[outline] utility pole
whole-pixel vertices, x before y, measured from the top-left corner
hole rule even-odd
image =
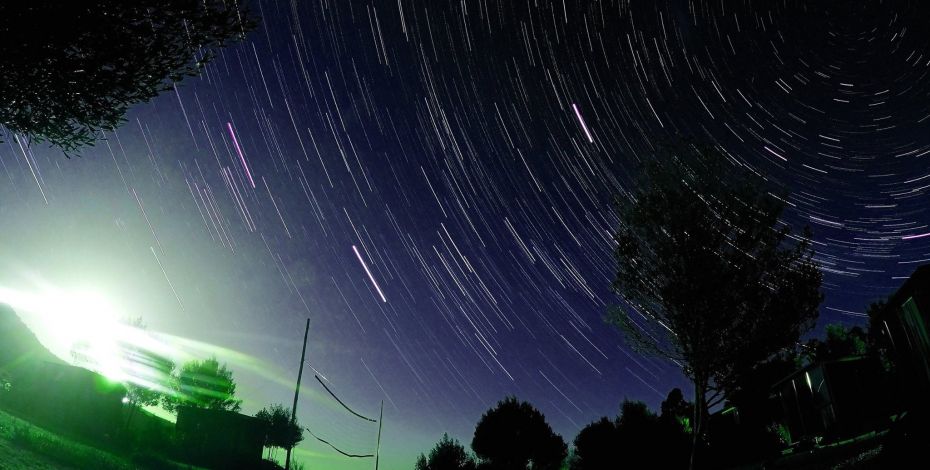
[[[375,458],[375,470],[378,470],[380,449],[380,445],[381,435],[383,423],[383,400],[381,400],[379,419],[378,421],[379,425],[377,441],[376,453]]]
[[[296,420],[296,412],[299,393],[300,384],[302,376],[302,372],[304,368],[305,360],[306,347],[309,329],[310,318],[307,318],[306,323],[304,339],[300,363],[292,408],[291,421],[292,426]],[[292,449],[288,447],[286,455],[285,470],[290,470],[291,453]]]

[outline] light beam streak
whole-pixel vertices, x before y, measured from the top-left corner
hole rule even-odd
[[[577,118],[579,121],[586,135],[589,142],[593,143],[594,141],[593,137],[582,116],[581,115],[577,105],[573,103],[573,108]]]
[[[369,268],[355,245],[352,245],[352,248],[356,256],[367,274],[373,285],[377,291],[383,302],[386,303],[387,301],[385,296],[379,285],[373,276]]]
[[[236,137],[231,123],[227,121],[227,126],[235,147],[239,156],[244,169],[252,187],[256,189],[256,185],[247,164],[240,146]]]

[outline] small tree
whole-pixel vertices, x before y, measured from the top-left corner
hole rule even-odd
[[[137,410],[145,406],[155,406],[162,402],[165,392],[170,385],[172,374],[175,368],[175,363],[169,358],[154,351],[148,350],[130,342],[121,342],[120,348],[122,355],[123,367],[126,378],[124,385],[127,391],[126,398],[130,409],[126,422],[126,427],[128,427]],[[122,320],[125,325],[143,332],[147,327],[140,316]]]
[[[628,463],[631,468],[647,468],[657,463],[662,456],[661,451],[668,443],[663,441],[659,435],[658,418],[643,402],[624,400],[621,406],[621,412],[616,424],[617,428],[619,443],[622,449],[624,463]]]
[[[533,470],[556,470],[560,468],[567,454],[567,446],[562,438],[554,433],[544,416],[529,403],[517,401],[516,397],[508,397],[498,403],[496,407],[486,412],[481,418],[475,430],[471,446],[481,463],[479,468],[488,469],[526,469],[531,465]]]
[[[687,465],[690,454],[690,440],[693,430],[691,423],[694,415],[694,405],[685,399],[682,392],[679,388],[675,388],[668,393],[666,398],[661,404],[660,409],[661,413],[658,419],[658,436],[657,441],[662,443],[662,449],[659,453],[665,468],[682,468]]]
[[[137,411],[145,406],[156,406],[163,402],[166,391],[171,382],[172,373],[175,367],[174,361],[157,353],[139,348],[124,346],[127,360],[129,365],[128,370],[131,375],[124,384],[126,391],[126,396],[129,412],[125,425],[128,428]]]
[[[303,428],[296,420],[292,421],[290,412],[280,404],[274,404],[270,406],[262,409],[254,416],[264,422],[266,426],[266,431],[265,446],[271,448],[291,449],[303,440]]]
[[[44,0],[36,2],[0,2],[0,29],[3,39],[0,43],[0,125],[35,142],[47,142],[68,152],[93,143],[102,131],[112,130],[122,122],[128,107],[151,99],[185,77],[197,75],[214,54],[210,51],[242,36],[257,23],[237,2],[218,0]]]
[[[660,419],[671,424],[675,424],[683,431],[690,434],[691,430],[691,420],[693,417],[693,404],[684,399],[683,393],[680,388],[675,388],[668,393],[666,398],[661,404],[660,408],[661,412]]]
[[[623,457],[618,454],[618,446],[621,442],[615,422],[603,416],[600,420],[590,423],[582,429],[574,439],[574,456],[571,461],[570,470],[598,470],[616,467]]]
[[[867,354],[869,349],[869,341],[868,334],[859,326],[848,328],[840,324],[830,324],[825,327],[825,340],[815,339],[809,340],[805,346],[805,356],[809,363],[814,363],[839,359],[850,356],[859,356]]]
[[[445,432],[440,440],[429,453],[428,457],[422,454],[418,458],[415,466],[415,470],[475,470],[476,466],[473,458],[459,442],[457,439],[450,438]]]
[[[717,150],[684,144],[647,163],[639,186],[616,201],[619,225],[615,233],[617,272],[613,287],[625,304],[610,310],[608,320],[621,327],[637,350],[665,357],[682,364],[695,389],[694,440],[691,457],[703,435],[709,408],[721,402],[740,374],[794,342],[813,325],[822,296],[820,292],[821,273],[813,261],[809,230],[801,237],[789,237],[791,230],[780,222],[783,203],[766,191],[764,183]]]
[[[184,364],[176,375],[172,377],[173,394],[164,396],[163,405],[166,410],[176,413],[180,406],[187,406],[217,410],[239,411],[241,404],[241,399],[235,398],[236,385],[230,370],[225,365],[220,365],[215,357],[200,361],[194,360]]]

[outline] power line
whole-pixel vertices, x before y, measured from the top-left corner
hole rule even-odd
[[[370,418],[364,416],[356,412],[350,408],[335,395],[326,385],[320,378],[317,374],[315,377],[318,381],[331,396],[348,411],[354,415],[360,418],[374,423],[378,422],[377,420]]]
[[[305,427],[305,430],[313,437],[319,441],[329,446],[341,454],[348,457],[353,458],[369,458],[374,457],[374,454],[362,454],[364,455],[356,454],[351,454],[341,450],[329,442],[314,434],[310,429]]]

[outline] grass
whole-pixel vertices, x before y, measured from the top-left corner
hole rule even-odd
[[[0,463],[0,469],[28,468],[43,469],[89,469],[112,470],[130,470],[137,468],[127,460],[121,457],[90,446],[78,443],[0,411]]]

